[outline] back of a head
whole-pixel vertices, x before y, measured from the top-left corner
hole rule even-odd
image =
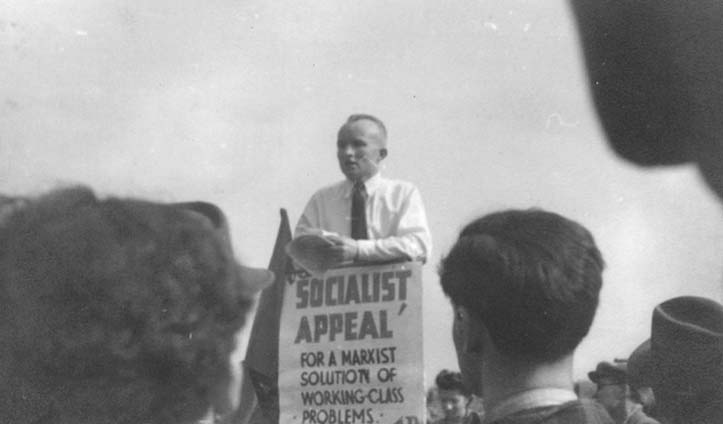
[[[210,392],[215,383],[229,378],[228,358],[251,301],[245,294],[229,244],[214,229],[211,222],[174,206],[134,200],[111,199],[98,200],[89,189],[74,188],[54,192],[32,201],[9,217],[0,231],[0,331],[4,341],[0,353],[0,423],[42,422],[63,423],[187,423],[198,419],[208,410]]]
[[[556,214],[539,210],[510,210],[487,215],[472,222],[463,229],[458,240],[448,255],[442,261],[440,273],[443,290],[455,305],[463,306],[477,316],[486,327],[497,350],[510,357],[536,361],[548,361],[558,359],[572,352],[587,333],[594,317],[602,281],[603,260],[591,234],[580,224]]]

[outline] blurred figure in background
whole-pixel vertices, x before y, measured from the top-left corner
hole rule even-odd
[[[641,404],[632,396],[628,384],[627,366],[625,361],[619,362],[616,359],[616,363],[602,362],[597,365],[596,369],[588,374],[590,380],[596,384],[597,388],[594,399],[603,405],[615,422],[619,424],[659,424],[656,420],[646,415]]]
[[[0,360],[0,422],[11,424],[140,424],[193,424],[214,409],[223,412],[232,408],[235,401],[224,394],[231,377],[229,356],[236,343],[236,332],[242,327],[254,293],[271,280],[271,272],[242,267],[235,261],[223,213],[213,205],[201,202],[170,205],[136,200],[111,198],[100,201],[88,188],[69,188],[31,199],[7,215],[0,226]]]
[[[596,384],[596,391],[593,398],[605,408],[616,423],[621,424],[625,422],[626,416],[626,412],[625,403],[627,395],[626,370],[622,364],[613,364],[609,362],[602,362],[597,365],[595,370],[588,373],[590,380]]]
[[[477,413],[470,411],[470,405],[472,401],[472,395],[462,382],[462,377],[461,373],[447,370],[442,370],[437,376],[435,380],[437,391],[437,395],[443,416],[439,419],[433,422],[433,424],[477,424],[481,422],[481,418]]]

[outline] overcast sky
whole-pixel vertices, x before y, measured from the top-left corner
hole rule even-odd
[[[615,158],[606,144],[590,103],[570,11],[564,1],[439,1],[159,0],[4,0],[0,6],[0,193],[26,194],[74,183],[88,184],[100,193],[176,201],[196,199],[216,202],[228,213],[239,258],[249,265],[267,266],[276,234],[279,207],[286,207],[294,224],[312,191],[342,178],[335,160],[335,131],[350,113],[374,113],[387,122],[391,140],[383,174],[415,182],[425,199],[435,247],[424,273],[425,369],[430,380],[440,368],[457,368],[450,335],[451,310],[438,285],[435,268],[463,224],[482,214],[504,208],[543,207],[579,221],[593,232],[607,262],[600,307],[590,334],[579,348],[574,370],[580,378],[599,361],[627,356],[649,333],[652,306],[675,295],[696,294],[723,301],[723,210],[691,167],[642,170]]]

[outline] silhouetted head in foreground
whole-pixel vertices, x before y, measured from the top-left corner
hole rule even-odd
[[[610,144],[619,155],[641,166],[655,166],[694,163],[711,189],[723,200],[723,67],[723,56],[720,52],[723,41],[723,3],[716,0],[700,0],[693,2],[685,0],[652,1],[570,0],[577,22],[594,102]]]
[[[234,259],[222,212],[210,203],[193,203],[169,205],[129,199],[99,199],[87,188],[69,188],[30,200],[7,217],[0,228],[0,385],[0,423],[190,423],[202,417],[230,379],[229,355],[236,345],[235,334],[243,326],[253,293],[269,280],[270,272],[241,267]]]

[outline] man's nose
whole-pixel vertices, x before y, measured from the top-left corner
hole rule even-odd
[[[354,149],[350,144],[346,144],[346,145],[341,146],[339,150],[339,153],[344,156],[353,156],[355,153]]]

